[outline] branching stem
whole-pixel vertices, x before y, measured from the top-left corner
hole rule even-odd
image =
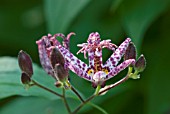
[[[59,97],[63,98],[63,96],[56,92],[44,86],[33,80],[32,79],[33,84],[51,93]]]
[[[66,99],[65,94],[65,89],[63,87],[63,100],[66,108],[69,114],[71,114],[71,111]]]
[[[71,89],[77,96],[81,101],[82,102],[84,102],[84,100],[78,92],[72,85],[71,88]]]
[[[103,90],[98,92],[98,93],[97,95],[95,91],[95,94],[94,94],[87,99],[76,108],[71,114],[75,114],[87,103],[93,99],[98,95],[104,94],[103,93],[108,91],[109,90],[115,87],[129,79],[129,77],[130,73],[129,72],[126,76],[117,82],[113,84],[110,85],[110,86]]]

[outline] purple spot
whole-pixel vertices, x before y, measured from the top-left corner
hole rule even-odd
[[[115,56],[118,54],[115,52],[114,55]]]
[[[84,68],[86,66],[84,62],[83,65]]]
[[[80,63],[80,60],[77,60],[77,63]]]
[[[90,64],[91,67],[93,65],[91,61]]]
[[[67,52],[63,52],[63,55],[66,55]]]
[[[115,58],[119,60],[121,58],[117,57]]]
[[[112,64],[115,64],[117,62],[113,61],[112,60]]]
[[[70,58],[74,57],[72,56],[74,55],[70,54]]]
[[[112,58],[109,59],[112,61],[114,61],[114,59]]]
[[[77,65],[79,66],[80,69],[81,67],[81,65]]]

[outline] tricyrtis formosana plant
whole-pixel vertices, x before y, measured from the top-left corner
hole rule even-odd
[[[87,43],[78,44],[77,46],[82,48],[76,53],[84,53],[84,57],[87,58],[86,55],[88,55],[89,64],[86,64],[71,53],[69,48],[70,42],[70,37],[76,34],[71,33],[66,36],[60,33],[53,35],[49,34],[46,36],[44,36],[39,40],[35,43],[38,45],[39,56],[41,64],[46,73],[55,79],[55,86],[59,89],[63,89],[63,94],[56,93],[48,88],[43,86],[32,79],[31,78],[33,74],[32,62],[30,56],[26,52],[22,51],[19,52],[18,60],[21,71],[22,71],[21,80],[25,87],[37,86],[45,90],[50,92],[63,99],[64,103],[69,114],[74,114],[78,112],[84,105],[94,98],[105,93],[116,86],[124,82],[130,78],[135,79],[140,79],[140,73],[144,70],[146,65],[146,61],[144,55],[142,55],[136,60],[136,46],[132,43],[130,38],[125,39],[125,41],[118,46],[112,43],[111,44],[111,40],[101,40],[100,36],[98,32],[95,32],[90,34],[87,40]],[[75,73],[79,77],[91,82],[93,87],[95,90],[94,94],[87,99],[83,99],[76,89],[74,88],[68,78],[73,78],[69,74],[69,70]],[[72,90],[82,103],[75,109],[70,109],[65,96],[65,92],[69,89]],[[126,76],[120,80],[115,83],[110,85],[106,85],[105,82],[116,75],[127,67],[128,67],[128,71]],[[102,56],[102,48],[106,48],[114,52],[103,65]],[[56,38],[60,36],[63,40],[62,45]],[[124,61],[121,63],[119,63],[122,57],[124,57]]]

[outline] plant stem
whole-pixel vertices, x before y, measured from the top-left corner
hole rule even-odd
[[[107,88],[103,90],[98,93],[100,95],[105,92],[115,87],[129,79],[129,75],[125,75],[127,76],[123,78],[117,82],[113,84],[112,84]]]
[[[91,100],[97,95],[94,94],[86,100],[77,107],[71,114],[75,114],[87,103]]]
[[[130,73],[129,72],[126,76],[117,82],[113,84],[110,85],[110,86],[103,90],[98,92],[98,94],[94,94],[82,103],[70,114],[75,114],[87,103],[91,100],[95,98],[95,96],[100,95],[109,90],[115,87],[129,79],[129,77]],[[96,93],[96,92],[95,91],[95,93]]]
[[[63,87],[63,100],[66,108],[69,114],[71,114],[71,111],[66,99],[65,94],[65,89]]]
[[[82,102],[84,102],[84,100],[78,92],[73,86],[71,86],[71,90],[76,94],[81,101]]]
[[[95,90],[95,95],[99,95],[98,94],[101,88],[101,85],[97,85],[96,92]]]
[[[33,84],[49,92],[54,94],[59,97],[63,98],[63,96],[48,88],[44,86],[33,80],[32,79]]]

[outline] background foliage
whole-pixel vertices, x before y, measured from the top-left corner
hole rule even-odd
[[[170,114],[170,80],[169,65],[170,51],[168,47],[170,40],[170,0],[88,0],[31,0],[27,1],[19,0],[0,0],[0,79],[0,114],[7,114],[11,113],[16,114],[37,114],[37,112],[44,114],[64,114],[66,111],[61,101],[57,98],[45,92],[38,88],[31,88],[25,91],[20,82],[20,71],[19,71],[16,58],[19,50],[23,49],[29,53],[35,63],[39,64],[37,48],[35,41],[48,33],[52,33],[52,34],[61,32],[66,34],[73,31],[77,35],[71,38],[71,51],[75,54],[79,49],[75,46],[78,44],[86,41],[89,33],[97,30],[100,34],[102,39],[110,39],[117,45],[127,37],[131,37],[133,42],[137,45],[139,55],[142,53],[145,55],[147,62],[147,67],[140,80],[130,80],[123,84],[111,90],[104,96],[99,97],[92,101],[104,109],[110,114],[120,114],[124,113],[129,114]],[[76,88],[86,97],[92,94],[94,90],[89,82],[83,80],[72,73],[70,73],[71,81]],[[47,76],[41,68],[36,65],[34,66],[35,72],[33,77],[38,81],[47,86],[59,92],[61,91],[53,87],[54,80]],[[89,113],[98,114],[102,112],[100,112],[90,106],[86,106],[79,112],[83,114]],[[68,98],[71,104],[72,110],[79,103],[71,92],[68,91]],[[112,83],[121,78],[126,73],[122,71],[122,73],[108,82],[108,83]],[[103,58],[105,60],[110,56],[111,52],[104,50]],[[83,54],[78,55],[78,57],[87,62],[87,60],[83,59]]]

